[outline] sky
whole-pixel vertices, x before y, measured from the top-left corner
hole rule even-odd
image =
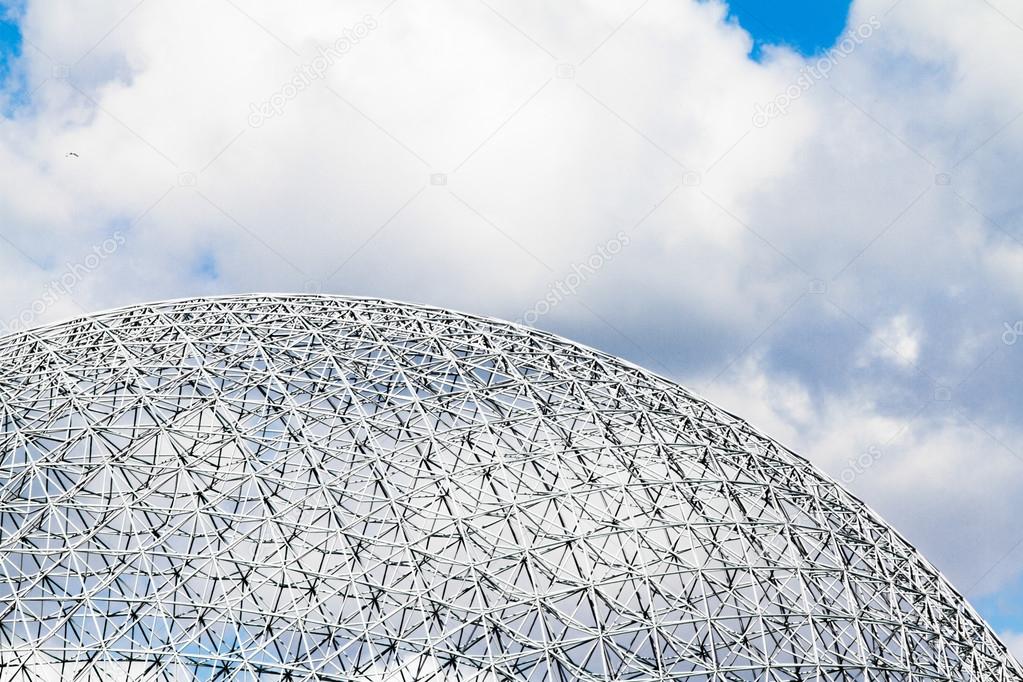
[[[269,0],[106,1],[30,0],[12,7],[0,34],[0,324],[11,330],[141,301],[247,291],[303,291],[376,296],[431,304],[524,322],[613,353],[681,382],[806,456],[877,510],[943,571],[1019,654],[1023,652],[1023,424],[1019,379],[1023,365],[1023,221],[1018,160],[1023,152],[1023,7],[1008,0],[862,0],[821,3],[671,0],[548,2],[533,0],[307,2],[285,10]]]
[[[847,0],[817,0],[811,3],[804,0],[774,0],[770,2],[759,0],[731,0],[727,3],[728,17],[734,20],[748,32],[753,41],[753,47],[749,54],[756,60],[762,60],[765,46],[784,45],[805,56],[816,56],[833,47],[845,28],[851,2]]]
[[[10,5],[0,4],[0,78],[6,79],[9,75],[11,63],[17,60],[20,55],[21,44],[19,27],[16,14],[13,14],[14,10]]]

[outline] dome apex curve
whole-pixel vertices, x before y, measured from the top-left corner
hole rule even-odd
[[[122,308],[0,337],[0,680],[448,680],[931,681],[1023,682],[1023,671],[969,604],[913,547],[869,508],[805,460],[677,384],[616,358],[545,332],[462,313],[377,299],[314,295],[256,294],[166,301]]]

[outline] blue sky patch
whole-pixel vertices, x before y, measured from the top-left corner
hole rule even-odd
[[[1023,577],[1017,576],[1016,580],[994,592],[971,600],[980,613],[995,630],[1000,632],[1008,630],[1019,633],[1023,631]],[[1017,547],[1007,553],[1010,555],[1019,548]]]
[[[219,269],[215,253],[210,250],[203,250],[199,255],[193,265],[192,270],[195,275],[208,280],[215,280],[219,278]]]
[[[804,56],[813,56],[832,47],[845,28],[852,0],[774,0],[767,2],[760,0],[728,0],[730,18],[738,22],[754,38],[754,47],[750,56],[759,62],[764,46],[786,44]]]
[[[18,81],[12,82],[12,73],[14,61],[21,57],[22,47],[22,35],[18,21],[19,11],[17,6],[13,3],[0,0],[0,115],[9,116],[13,108],[22,102],[24,95],[24,84]]]
[[[0,2],[0,79],[6,79],[10,72],[12,62],[21,54],[22,38],[20,28],[14,16],[9,3]]]

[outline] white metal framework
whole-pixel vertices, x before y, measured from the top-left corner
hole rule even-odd
[[[676,680],[1021,681],[1023,673],[985,624],[935,569],[874,513],[802,459],[685,389],[615,358],[538,331],[442,310],[361,298],[255,295],[138,305],[0,339],[0,679],[5,680]]]

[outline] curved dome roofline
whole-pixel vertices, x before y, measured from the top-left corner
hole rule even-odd
[[[243,293],[183,297],[117,306],[52,322],[39,324],[22,330],[0,335],[0,346],[9,338],[145,308],[166,307],[184,303],[192,304],[204,301],[217,302],[236,300],[287,300],[322,299],[343,301],[353,303],[379,303],[456,316],[513,328],[529,334],[537,334],[567,345],[573,346],[600,356],[661,381],[672,384],[694,399],[745,424],[750,430],[765,439],[773,442],[792,456],[801,460],[816,470],[821,476],[842,489],[859,503],[877,519],[889,527],[908,545],[918,552],[917,548],[895,528],[885,522],[882,515],[861,498],[855,495],[808,458],[782,444],[745,418],[738,415],[673,379],[627,359],[552,332],[501,318],[423,303],[405,301],[374,296],[341,294],[271,292],[249,292]],[[944,577],[943,573],[928,562],[934,570]]]
[[[0,459],[0,519],[41,504],[32,497],[36,488],[63,490],[59,471],[81,478],[84,491],[96,477],[89,467],[79,468],[77,457],[103,457],[103,443],[92,436],[107,430],[112,441],[123,436],[125,425],[107,418],[123,402],[134,412],[131,435],[117,453],[137,452],[147,464],[122,465],[113,454],[101,462],[126,480],[141,475],[139,492],[162,500],[168,493],[157,480],[165,469],[152,468],[175,439],[192,444],[186,450],[201,470],[207,455],[227,462],[224,477],[250,466],[280,467],[282,485],[292,467],[299,466],[301,448],[322,447],[322,461],[306,465],[331,477],[345,496],[339,500],[361,500],[361,466],[391,467],[393,477],[383,487],[405,490],[411,496],[388,513],[405,515],[402,522],[364,509],[358,501],[345,514],[379,530],[367,531],[357,545],[367,552],[385,552],[391,532],[405,533],[404,551],[422,565],[377,555],[380,564],[397,573],[415,564],[410,584],[396,584],[374,599],[389,599],[405,593],[417,595],[418,602],[379,611],[380,623],[367,629],[361,640],[349,624],[343,645],[323,640],[314,651],[305,644],[279,654],[260,653],[276,661],[271,667],[279,672],[294,665],[334,666],[324,680],[344,675],[345,665],[358,666],[368,656],[379,656],[359,674],[379,674],[382,679],[407,679],[398,660],[419,661],[418,676],[441,676],[440,662],[448,652],[464,665],[502,674],[544,668],[549,675],[560,669],[601,680],[600,665],[608,675],[611,666],[645,680],[655,673],[699,680],[731,670],[738,676],[761,668],[796,674],[843,675],[855,671],[913,670],[921,679],[950,680],[961,674],[989,675],[998,669],[1001,680],[1023,680],[1023,672],[991,629],[963,597],[900,533],[883,521],[882,517],[803,457],[777,443],[744,420],[670,380],[633,363],[550,333],[502,320],[429,306],[374,298],[329,295],[260,293],[186,298],[124,306],[0,336],[0,387],[16,406],[22,394],[33,407],[31,412],[6,411],[0,436],[5,444],[25,441],[24,459]],[[302,378],[300,369],[270,371],[277,358],[252,361],[217,347],[226,343],[206,326],[188,323],[192,318],[178,320],[174,330],[184,341],[204,348],[198,359],[211,383],[190,385],[190,366],[173,367],[174,355],[160,356],[159,338],[140,342],[137,350],[164,362],[152,377],[135,376],[100,358],[84,371],[87,385],[114,386],[113,407],[106,407],[106,393],[93,395],[85,388],[76,399],[81,409],[62,397],[68,390],[58,373],[85,367],[81,360],[92,357],[88,346],[67,347],[46,366],[29,375],[10,372],[5,351],[78,327],[110,322],[101,332],[113,338],[128,338],[125,327],[117,325],[136,314],[154,310],[166,316],[182,315],[205,304],[230,307],[240,316],[258,311],[258,306],[336,307],[335,312],[380,308],[395,311],[412,325],[433,325],[438,331],[432,344],[382,324],[359,325],[339,319],[338,329],[292,330],[310,335],[305,344],[287,351],[305,359],[293,361],[324,367],[321,377]],[[546,632],[554,622],[564,629],[558,644],[509,624],[531,591],[508,573],[507,560],[546,562],[559,551],[574,554],[578,545],[593,564],[572,568],[555,562],[546,574],[550,580],[536,610]],[[333,602],[313,619],[311,611],[295,623],[300,630],[325,638],[332,613],[341,617],[357,604],[339,597],[339,580],[310,568],[301,561],[280,570],[317,581]],[[66,492],[35,511],[58,524],[81,505],[109,514],[117,496],[111,488],[108,501],[93,494]],[[465,551],[437,545],[451,532],[435,530],[455,518],[460,543],[482,542],[492,534],[489,524],[508,526],[493,538],[495,558],[467,561]],[[247,618],[258,618],[258,599],[248,606],[237,576],[226,575],[221,579],[240,595],[239,606],[202,602],[211,614],[240,628]],[[429,580],[445,586],[456,578],[491,601],[502,617],[489,626],[486,613],[474,605],[445,600]],[[433,635],[425,605],[430,599],[445,603],[447,618],[457,617],[478,624],[478,636],[487,642],[487,651],[461,641],[462,630],[445,621]],[[590,586],[591,621],[560,605],[560,593],[577,591],[579,581],[594,580],[596,574],[623,574],[612,584]],[[238,505],[255,505],[249,514],[261,519],[258,533],[282,521],[270,512],[282,503],[262,507],[247,493],[232,493],[215,476],[202,484]],[[71,587],[46,601],[74,612],[99,608],[92,602],[75,601],[73,564],[41,568],[39,577],[62,575]],[[322,526],[308,526],[307,533],[334,533],[322,542],[341,542],[328,552],[327,545],[306,547],[304,557],[316,554],[321,562],[338,560],[335,551],[344,554],[341,521],[329,515]],[[512,502],[479,487],[475,469],[457,464],[465,452],[479,461],[483,469],[503,472]],[[458,335],[442,336],[442,321],[457,320],[476,327],[473,333],[508,342],[507,346],[485,353]],[[738,634],[732,649],[703,651],[732,630],[717,631],[719,621],[758,622],[761,645],[752,645],[749,633]],[[230,533],[240,533],[246,518],[196,507],[188,513]],[[278,332],[252,320],[229,331],[243,332],[233,344],[246,349],[246,342],[265,355],[260,338]],[[0,559],[17,555],[22,562],[42,561],[15,541],[37,531],[21,527],[0,544]],[[12,591],[20,595],[20,605],[44,598],[10,574],[0,577],[0,608]],[[167,547],[168,561],[177,560],[171,548],[190,540],[165,522],[153,532],[154,547]],[[533,339],[550,360],[550,367],[533,366],[531,356],[514,344],[515,337]],[[518,508],[520,504],[557,510],[572,519],[555,526]],[[395,350],[414,345],[414,356],[433,369],[423,370],[423,387],[406,379],[420,369]],[[670,591],[634,611],[632,603],[642,603],[641,586],[651,589],[653,575]],[[389,640],[390,630],[407,619],[422,618],[425,635],[416,630]],[[60,643],[39,631],[32,650],[59,656]],[[178,652],[190,660],[211,661],[218,656],[206,651],[228,646],[223,640],[218,644],[194,644],[205,652]],[[144,519],[163,514],[160,504],[149,508],[145,499],[124,498]],[[403,471],[397,453],[407,448],[410,465],[419,454],[432,464],[427,469]],[[370,572],[359,578],[360,561],[353,553],[352,563],[337,567],[339,573],[374,585]],[[637,534],[645,527],[668,544],[662,554],[643,544]],[[603,500],[609,495],[632,514],[620,520],[613,509],[592,506],[588,499]],[[590,641],[603,652],[599,664],[577,658],[577,649]],[[140,554],[139,564],[118,568],[145,582],[154,580]],[[247,450],[216,440],[217,433],[264,443]],[[34,540],[70,543],[79,539],[69,524],[55,538],[51,532]],[[165,379],[182,391],[173,410],[159,387]],[[201,415],[218,415],[219,405],[226,405],[238,423],[221,425]],[[491,383],[502,364],[521,372],[517,381]],[[671,590],[700,589],[703,600],[671,601]],[[516,655],[491,651],[491,640],[504,632]],[[102,657],[112,665],[126,665],[120,649],[104,644]],[[618,580],[638,591],[620,605],[615,599]],[[952,609],[962,621],[934,621],[930,610]],[[0,636],[11,625],[15,641],[31,641],[17,634],[17,623],[0,614]],[[532,471],[537,454],[557,467],[544,475]],[[79,551],[103,564],[103,549],[86,543]],[[374,372],[406,378],[404,387],[395,382],[365,378]],[[260,420],[282,420],[280,444],[268,437],[276,431]],[[317,505],[304,497],[294,502],[300,517]],[[29,468],[29,440],[41,433],[36,457]],[[128,604],[130,598],[110,591],[104,604]],[[167,445],[146,445],[142,431],[167,439]],[[620,565],[604,556],[611,544],[623,551]],[[11,649],[0,637],[0,652],[21,657],[24,647]],[[691,648],[673,658],[663,653],[668,641],[677,653],[688,641]],[[858,519],[859,526],[847,527],[827,513]],[[674,555],[680,539],[688,539],[693,552]],[[719,585],[720,576],[735,574],[735,584],[727,590]],[[340,651],[353,648],[361,657],[343,663]],[[245,654],[232,650],[234,665],[251,665]],[[267,644],[256,634],[246,634],[246,647]],[[271,405],[270,393],[290,402],[286,409]],[[253,552],[261,551],[259,543],[249,546],[243,534],[237,542]],[[216,561],[238,562],[226,548]],[[51,425],[40,424],[35,414],[44,409]],[[660,614],[645,625],[640,614],[649,611]],[[190,476],[186,462],[183,458],[177,476]],[[114,611],[93,614],[94,619],[115,618]],[[559,491],[560,480],[575,481],[569,490]],[[373,654],[381,647],[395,646],[393,654]],[[611,489],[597,483],[605,478],[619,482]],[[555,548],[567,532],[569,550]],[[377,443],[371,429],[379,429],[386,447]],[[86,430],[72,430],[74,422],[85,419]],[[98,533],[116,533],[111,525],[100,525]],[[278,491],[284,501],[300,492]],[[37,425],[23,433],[18,425],[30,422]],[[926,584],[936,593],[915,595]],[[594,358],[601,367],[579,368]],[[14,605],[0,612],[8,613],[29,607]],[[790,621],[804,624],[788,635]],[[361,338],[359,331],[369,326],[373,334]],[[738,616],[714,616],[715,608]],[[533,393],[549,396],[539,406]],[[138,655],[155,656],[153,645]],[[286,543],[277,548],[286,555],[292,550]],[[257,589],[272,589],[269,577]],[[632,636],[632,648],[617,641]],[[494,520],[496,511],[505,510],[503,520]],[[641,557],[642,573],[631,564]],[[893,573],[892,562],[902,562],[902,568]],[[291,428],[302,437],[289,441]],[[187,579],[181,589],[196,589]],[[121,579],[108,567],[112,582]],[[422,490],[431,491],[426,498],[417,498]],[[799,584],[798,594],[785,586]],[[248,395],[267,395],[263,402]],[[496,556],[498,547],[511,554]],[[285,424],[294,414],[297,425]],[[44,666],[33,659],[24,665]],[[331,414],[335,419],[313,423]],[[655,484],[663,489],[652,497]],[[157,403],[169,405],[155,412]],[[79,503],[71,495],[85,495]],[[489,372],[489,379],[474,375]],[[42,479],[36,470],[47,469]],[[797,641],[810,646],[798,649]],[[546,611],[538,607],[546,599]]]

